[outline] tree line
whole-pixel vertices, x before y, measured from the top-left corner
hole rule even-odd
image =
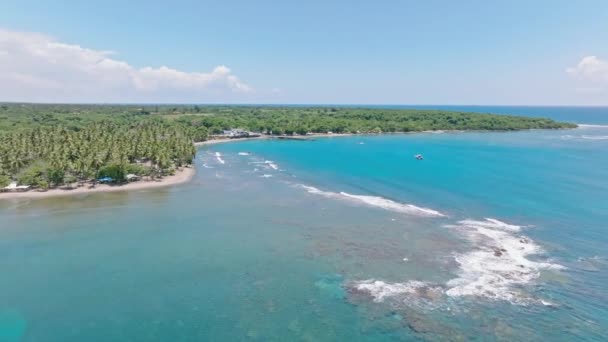
[[[192,112],[189,108],[182,108],[180,113],[164,114],[165,117],[172,117],[176,121],[193,128],[198,136],[219,134],[224,130],[232,128],[240,128],[272,135],[318,133],[380,133],[411,132],[431,130],[510,130],[572,128],[576,125],[554,121],[550,119],[515,116],[432,110],[403,109],[395,110],[359,108],[326,108],[312,107],[308,108],[292,107],[236,107],[206,107],[202,109],[191,109],[201,113]]]

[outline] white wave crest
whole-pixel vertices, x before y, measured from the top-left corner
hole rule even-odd
[[[209,169],[215,168],[208,165],[205,163],[203,163],[203,167]]]
[[[577,124],[579,129],[580,128],[584,129],[587,128],[608,128],[608,125],[590,124]]]
[[[243,156],[248,156],[251,154],[248,152],[239,152],[238,155]]]
[[[559,137],[563,140],[581,139],[586,140],[608,140],[608,135],[582,135],[578,136],[568,135],[563,135]]]
[[[403,283],[387,283],[380,280],[370,279],[353,283],[353,287],[355,290],[367,293],[371,296],[375,302],[382,302],[385,298],[399,296],[412,296],[429,299],[435,299],[443,295],[443,290],[440,286],[433,285],[420,281],[410,281]]]
[[[582,139],[591,140],[608,140],[608,135],[599,136],[593,135],[594,136],[586,135],[582,135],[581,137]]]
[[[388,199],[376,196],[354,195],[344,192],[336,193],[323,191],[311,186],[299,185],[305,190],[310,193],[324,196],[330,198],[348,200],[352,202],[380,208],[391,211],[420,216],[431,217],[444,217],[447,216],[438,211],[432,209],[420,207],[410,204],[399,203]]]
[[[274,177],[272,175],[268,174],[264,174],[259,177],[265,178],[269,178]]]
[[[220,157],[222,157],[221,153],[217,152],[215,152],[215,156],[217,160],[220,164],[225,164],[225,161]]]
[[[501,300],[505,300],[519,304],[524,304],[530,301],[526,296],[516,290],[516,287],[530,283],[540,276],[540,271],[544,269],[563,269],[560,265],[529,260],[529,256],[543,253],[542,248],[530,239],[522,236],[514,235],[522,228],[493,219],[485,219],[485,221],[467,220],[459,221],[457,225],[450,225],[446,227],[462,232],[469,240],[475,244],[475,249],[471,252],[455,255],[455,259],[460,266],[459,277],[447,282],[447,295],[455,297],[464,296],[478,296]]]
[[[279,169],[277,165],[272,161],[267,160],[263,163],[266,164],[270,167],[275,170],[278,170]]]

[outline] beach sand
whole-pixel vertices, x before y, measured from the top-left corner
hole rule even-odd
[[[191,180],[195,173],[194,167],[188,167],[178,171],[172,176],[167,176],[158,180],[146,181],[142,180],[121,185],[116,185],[98,184],[92,189],[88,184],[84,186],[73,189],[52,189],[45,191],[38,191],[34,190],[23,192],[6,192],[0,193],[0,200],[5,199],[14,199],[25,198],[30,199],[81,194],[137,190],[162,187],[185,183]]]
[[[268,136],[259,136],[261,137],[243,138],[233,138],[215,139],[198,142],[194,143],[195,146],[201,146],[218,144],[222,143],[239,142],[247,141],[252,140],[260,140],[267,139],[270,137]]]
[[[254,140],[276,139],[280,136],[272,136],[264,135],[259,137],[245,138],[238,138],[230,139],[232,138],[218,139],[213,139],[195,143],[195,146],[201,146],[218,144],[222,143],[239,142]],[[306,135],[294,135],[293,138],[304,138],[327,137],[339,137],[350,136],[355,135],[350,133],[343,134],[335,133],[331,134],[323,133],[310,133]]]

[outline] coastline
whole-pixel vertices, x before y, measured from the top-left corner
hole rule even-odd
[[[224,143],[238,142],[256,140],[261,140],[268,139],[271,137],[267,136],[258,136],[260,137],[242,138],[229,138],[215,139],[198,142],[193,143],[196,147]]]
[[[175,175],[165,177],[159,180],[143,181],[133,182],[121,185],[97,184],[94,189],[88,186],[84,186],[73,189],[65,189],[57,188],[44,191],[39,191],[33,190],[22,192],[0,192],[0,200],[13,199],[32,199],[95,193],[139,190],[163,187],[181,184],[185,183],[191,180],[196,172],[194,166],[190,166],[177,171]],[[477,132],[492,132],[485,130],[440,130],[430,131],[399,132],[367,133],[310,133],[306,135],[296,137],[307,138],[324,138],[341,137],[364,136],[422,134],[456,133]],[[277,139],[277,136],[264,136],[248,138],[236,138],[216,139],[193,143],[196,147],[203,146],[227,143],[240,142],[255,140],[266,140]],[[608,127],[602,125],[578,124],[577,128],[594,127]]]
[[[194,167],[186,167],[181,170],[176,171],[176,174],[172,176],[167,176],[159,180],[133,182],[122,185],[97,184],[94,188],[89,188],[89,186],[85,186],[73,189],[52,189],[45,191],[40,191],[32,190],[24,192],[6,192],[0,193],[0,200],[15,199],[33,199],[84,194],[125,191],[148,189],[170,186],[185,183],[191,180],[196,172]]]
[[[346,137],[363,136],[401,135],[422,134],[433,134],[468,133],[503,133],[540,130],[553,130],[550,128],[545,129],[541,128],[537,128],[533,129],[503,130],[454,130],[450,129],[442,130],[430,130],[418,131],[396,132],[366,133],[309,133],[306,135],[295,135],[292,137],[299,138],[302,140],[318,138]],[[195,147],[203,146],[227,143],[240,142],[255,140],[267,140],[278,139],[283,136],[270,136],[264,135],[259,137],[245,138],[228,138],[208,140],[194,143]],[[554,130],[565,130],[595,127],[608,127],[608,125],[602,125],[582,124],[576,123],[577,127],[571,128],[558,128]],[[289,138],[293,136],[285,136]]]
[[[282,136],[273,136],[263,135],[258,137],[244,138],[231,138],[215,139],[198,142],[193,143],[196,147],[226,143],[239,142],[249,141],[256,140],[267,140],[278,139]],[[336,137],[353,136],[358,134],[349,133],[341,134],[314,133],[310,133],[306,135],[294,135],[294,137],[304,140],[307,138],[326,137]]]

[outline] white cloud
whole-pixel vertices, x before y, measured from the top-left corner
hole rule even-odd
[[[566,72],[580,80],[595,83],[608,85],[608,61],[602,60],[595,56],[586,56],[574,67],[566,69]]]
[[[61,43],[46,35],[28,32],[18,32],[0,29],[0,101],[80,102],[187,102],[220,101],[237,98],[253,92],[252,88],[234,75],[228,67],[221,65],[207,73],[197,72],[185,72],[165,66],[136,68],[125,62],[111,58],[112,52],[89,49],[76,45]]]

